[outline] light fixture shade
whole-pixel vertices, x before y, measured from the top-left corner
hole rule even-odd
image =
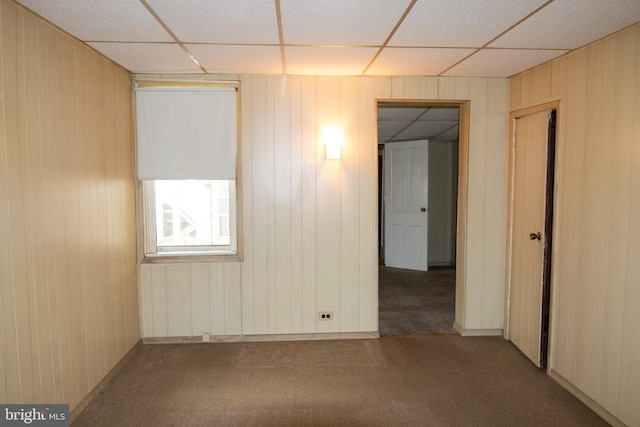
[[[325,146],[325,159],[341,159],[341,147],[344,143],[344,137],[343,130],[335,125],[330,127],[326,128],[323,134],[322,142]]]
[[[333,142],[326,144],[326,159],[341,159],[341,144]]]

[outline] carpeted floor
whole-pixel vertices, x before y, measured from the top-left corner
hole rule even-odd
[[[606,423],[544,373],[536,368],[510,343],[499,337],[464,337],[453,334],[354,340],[164,345],[143,345],[103,392],[75,421],[74,426],[438,426],[602,426]]]
[[[436,268],[426,272],[408,270],[379,266],[379,331],[381,336],[444,333],[455,333],[453,326],[455,318],[455,268]]]

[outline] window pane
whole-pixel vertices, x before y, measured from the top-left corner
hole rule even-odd
[[[233,181],[180,180],[176,181],[156,180],[155,184],[157,247],[170,246],[207,246],[230,245],[229,214],[229,185],[233,185]]]

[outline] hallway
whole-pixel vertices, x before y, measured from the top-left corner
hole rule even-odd
[[[379,266],[379,330],[381,336],[456,333],[453,325],[455,318],[455,268],[434,268],[427,272],[399,269]]]

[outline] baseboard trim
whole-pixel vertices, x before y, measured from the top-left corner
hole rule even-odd
[[[503,336],[503,329],[465,329],[460,326],[457,322],[454,322],[453,327],[461,336]]]
[[[74,408],[70,410],[69,419],[71,425],[82,412],[104,389],[113,378],[137,352],[141,347],[143,343],[142,339],[139,339],[134,345],[123,357],[105,376]]]
[[[608,423],[615,427],[625,427],[627,425],[579,389],[556,371],[550,368],[548,375],[578,399],[602,418]]]
[[[245,335],[211,335],[209,338],[209,343],[239,342],[264,342],[287,341],[322,340],[357,339],[374,339],[380,337],[379,332],[373,331],[371,332],[351,332],[329,333],[284,334],[267,334]],[[144,344],[186,344],[203,343],[203,336],[179,336],[177,337],[146,337],[142,339]]]

